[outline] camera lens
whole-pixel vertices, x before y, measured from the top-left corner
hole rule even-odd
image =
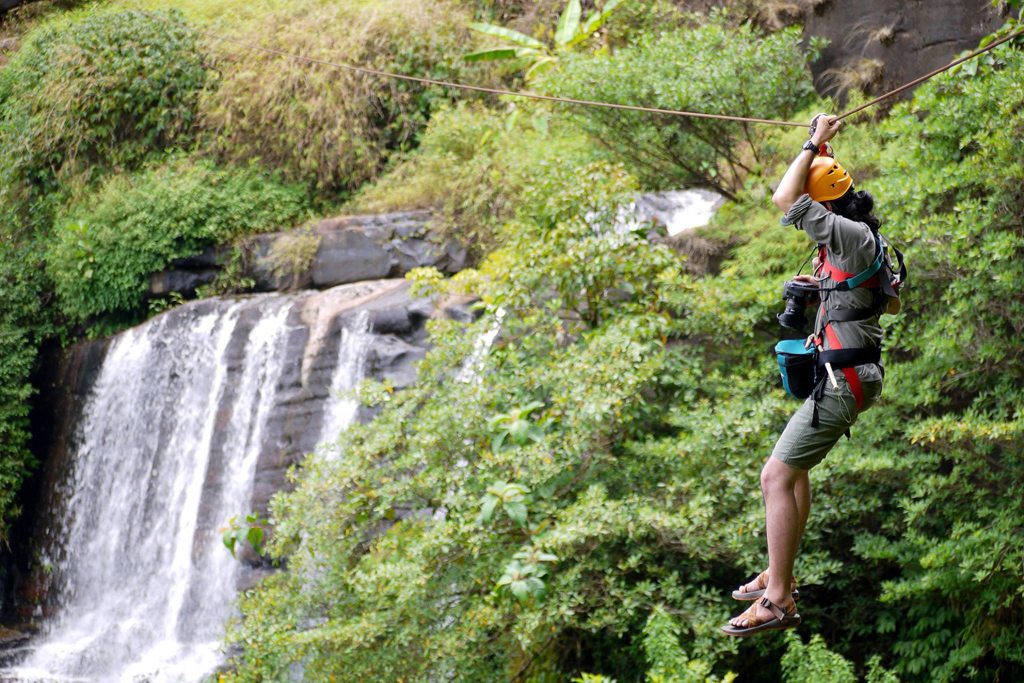
[[[805,311],[811,300],[817,293],[817,287],[793,281],[787,281],[783,287],[783,298],[786,304],[784,312],[777,315],[777,319],[782,326],[803,332],[807,324]]]
[[[777,315],[778,322],[784,327],[802,332],[805,328],[807,324],[807,319],[805,314],[806,300],[802,300],[798,301],[792,298],[786,300],[786,306],[784,312]]]

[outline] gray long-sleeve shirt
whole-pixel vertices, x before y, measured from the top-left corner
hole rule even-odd
[[[859,273],[871,265],[876,255],[875,238],[867,224],[851,220],[828,211],[824,206],[804,194],[790,208],[781,220],[783,225],[795,225],[820,244],[825,245],[829,262],[834,266],[848,273]],[[843,348],[881,347],[883,332],[877,315],[861,321],[833,322],[832,327]],[[873,306],[874,298],[871,289],[862,287],[847,291],[834,291],[829,293],[819,311],[814,332],[821,332],[823,310],[866,308]],[[873,363],[856,367],[860,380],[867,382],[881,380],[881,369]],[[837,284],[832,278],[821,280],[821,288],[828,289]],[[832,348],[825,337],[823,349]]]

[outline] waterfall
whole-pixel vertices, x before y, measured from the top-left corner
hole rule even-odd
[[[18,667],[0,672],[0,681],[199,682],[223,663],[222,641],[226,622],[231,615],[242,565],[223,547],[220,529],[230,517],[251,511],[257,464],[263,452],[275,446],[268,425],[295,404],[302,347],[310,335],[297,312],[307,294],[258,296],[235,300],[208,300],[181,307],[115,337],[109,346],[77,426],[50,536],[56,609]],[[360,381],[370,337],[363,314],[359,329],[343,330],[336,356],[323,363],[334,390],[348,389]],[[322,394],[313,400],[324,427],[311,432],[333,437],[352,420],[356,407]]]
[[[499,335],[506,312],[504,308],[500,307],[494,311],[492,323],[489,328],[478,336],[474,341],[474,345],[471,354],[464,362],[456,378],[459,382],[480,384],[482,380],[480,373],[486,362],[487,356],[492,346]]]
[[[651,220],[665,226],[668,235],[673,236],[708,224],[715,213],[725,201],[725,197],[713,191],[704,189],[687,189],[643,194],[636,199],[632,207],[628,207],[626,211],[634,220],[646,221]]]
[[[328,405],[325,409],[318,444],[331,443],[337,440],[338,436],[356,417],[358,406],[357,399],[347,393],[354,389],[362,377],[372,337],[369,328],[368,315],[364,311],[356,316],[351,325],[343,329],[336,367],[331,379]]]

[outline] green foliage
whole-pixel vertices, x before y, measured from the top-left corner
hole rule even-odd
[[[804,234],[779,227],[766,190],[805,133],[529,104],[448,106],[449,93],[379,81],[237,50],[214,43],[220,77],[202,98],[203,143],[226,159],[261,159],[331,200],[396,163],[350,205],[365,210],[429,207],[443,229],[473,241],[480,266],[447,281],[434,269],[414,274],[423,291],[477,293],[484,316],[469,325],[431,321],[433,348],[421,365],[419,384],[402,391],[370,382],[359,393],[382,412],[372,425],[356,425],[338,440],[339,458],[308,458],[292,492],[274,499],[271,554],[289,567],[243,597],[231,680],[386,680],[584,680],[593,681],[788,680],[1016,680],[1024,677],[1024,549],[1022,297],[1024,57],[1007,46],[928,83],[877,126],[846,127],[835,144],[841,159],[875,196],[886,233],[906,252],[913,272],[901,317],[886,320],[886,393],[813,475],[814,507],[797,569],[803,592],[801,633],[736,643],[717,632],[732,610],[727,589],[764,566],[762,507],[756,474],[795,405],[782,397],[767,349],[777,337],[778,284],[797,268],[809,245]],[[254,169],[235,170],[165,154],[193,142],[198,92],[210,84],[196,40],[177,15],[86,9],[33,30],[0,77],[0,538],[17,512],[16,493],[30,467],[28,411],[39,346],[56,335],[53,291],[64,315],[110,327],[142,314],[148,276],[177,257],[304,220],[307,196]],[[616,11],[625,47],[604,56],[564,54],[539,84],[551,92],[665,107],[788,118],[809,105],[806,61],[791,30],[766,36],[721,15],[704,27],[661,4],[640,17],[627,5]],[[479,81],[458,59],[468,41],[462,9],[442,2],[186,2],[181,11],[245,40],[274,40],[311,56]],[[729,249],[718,276],[687,276],[676,255],[615,215],[636,191],[682,184],[716,185],[736,197],[700,235]],[[225,545],[263,544],[264,520],[249,518],[228,528]],[[501,2],[490,18],[530,31],[522,8]],[[243,286],[240,248],[212,293]],[[312,240],[282,248],[284,266],[304,260]],[[584,25],[574,8],[562,23],[561,38]],[[547,26],[562,2],[551,2],[534,15]],[[741,2],[760,15],[788,3]],[[114,49],[121,38],[141,47],[134,52]]]
[[[227,525],[222,531],[222,542],[234,558],[238,546],[248,543],[256,554],[262,553],[267,521],[257,513],[250,513],[245,516],[244,522],[240,522],[236,516],[231,517]]]
[[[912,618],[892,624],[897,673],[912,678],[927,672],[942,678],[976,675],[980,668],[1020,672],[1024,667],[1022,640],[1024,600],[1019,581],[1024,552],[1015,541],[1024,523],[1024,465],[1020,458],[1018,427],[1024,400],[1024,351],[1019,343],[1024,307],[1016,284],[1024,275],[1024,191],[1024,170],[1018,153],[1024,141],[1023,95],[1017,86],[1024,71],[1024,54],[1003,47],[974,71],[934,79],[911,103],[895,108],[882,134],[893,141],[883,160],[891,171],[879,179],[878,192],[884,200],[891,233],[904,241],[913,257],[914,276],[910,310],[895,332],[908,361],[903,367],[904,404],[919,407],[921,418],[906,429],[908,487],[899,497],[900,515],[876,534],[861,535],[858,552],[883,564],[897,560],[904,571],[883,585],[882,599],[905,609]]]
[[[294,288],[303,274],[308,272],[321,245],[321,236],[308,229],[304,229],[287,233],[276,239],[271,245],[267,256],[270,272],[288,287]]]
[[[580,676],[572,679],[573,683],[616,683],[615,679],[610,678],[606,676],[587,673],[582,673]]]
[[[200,298],[229,295],[252,290],[255,285],[255,279],[248,274],[247,257],[250,246],[249,240],[244,236],[236,240],[225,262],[221,264],[220,269],[212,282],[197,288],[196,295]]]
[[[307,461],[294,492],[274,500],[275,552],[291,568],[247,595],[233,641],[246,644],[233,675],[238,680],[273,679],[297,664],[311,677],[506,680],[559,672],[562,678],[668,681],[737,676],[752,680],[1011,680],[1024,673],[1020,531],[1024,526],[1024,466],[1020,457],[1022,392],[1019,297],[1022,206],[1020,54],[1003,48],[990,61],[931,82],[878,127],[844,130],[835,146],[861,186],[874,192],[886,233],[907,253],[913,274],[901,317],[887,318],[886,387],[882,400],[813,474],[814,506],[797,571],[804,594],[800,634],[735,643],[716,631],[733,608],[726,589],[764,565],[763,516],[756,474],[795,405],[782,397],[768,349],[777,335],[778,284],[798,267],[810,245],[804,234],[779,227],[765,188],[782,170],[747,177],[744,189],[701,235],[730,247],[717,277],[685,276],[675,256],[613,220],[614,208],[639,185],[616,164],[537,162],[512,201],[515,214],[495,232],[496,248],[474,269],[447,284],[479,293],[486,315],[470,326],[433,322],[434,347],[422,364],[419,384],[402,392],[374,391],[382,411],[372,426],[356,426],[341,437],[342,458]],[[797,131],[765,138],[757,153],[768,163],[806,133]],[[442,149],[455,153],[476,116],[459,112]],[[485,355],[475,342],[498,325],[501,330]],[[446,285],[435,273],[422,273],[419,282],[435,291]]]
[[[868,662],[868,671],[865,677],[865,683],[900,683],[899,678],[892,672],[887,670],[882,666],[880,657],[876,656],[870,658]]]
[[[727,674],[721,679],[711,675],[711,667],[705,662],[690,659],[680,644],[681,629],[677,621],[668,612],[664,606],[659,605],[652,610],[643,631],[643,649],[648,662],[647,679],[648,683],[709,683],[721,680],[725,683],[729,683],[735,679],[735,674]]]
[[[207,142],[222,160],[234,162],[256,160],[283,173],[287,179],[304,182],[329,201],[377,176],[392,153],[415,146],[416,136],[435,107],[455,96],[451,92],[432,86],[365,75],[353,71],[300,61],[285,56],[243,49],[227,41],[215,47],[214,64],[221,76],[201,101],[204,125],[210,134]],[[271,10],[225,28],[231,38],[312,58],[443,80],[486,82],[485,74],[456,60],[468,38],[462,8],[447,0],[388,0],[323,3],[316,0],[274,4]]]
[[[694,23],[692,15],[687,15],[681,7],[670,0],[646,0],[642,2],[628,2],[621,5],[615,16],[615,31],[608,34],[606,39],[610,48],[617,49],[633,42],[643,35],[656,35],[660,33],[675,30]]]
[[[750,26],[729,27],[722,18],[697,28],[639,37],[636,43],[611,55],[568,57],[562,67],[547,74],[541,85],[549,94],[667,109],[784,119],[803,106],[812,92],[805,58],[799,47],[800,33],[794,28],[763,36]],[[748,174],[759,169],[758,151],[769,133],[767,127],[704,119],[683,118],[598,108],[578,109],[580,124],[617,159],[625,160],[646,187],[663,188],[697,184],[712,187],[733,196]]]
[[[7,543],[11,524],[20,512],[16,499],[22,483],[35,464],[35,458],[29,448],[30,431],[29,418],[30,402],[36,392],[30,382],[42,340],[54,332],[47,322],[48,302],[39,293],[42,288],[41,256],[37,250],[5,239],[0,242],[0,358],[0,543]]]
[[[522,526],[526,526],[528,512],[524,496],[530,492],[526,487],[518,484],[503,482],[499,482],[489,486],[481,500],[480,521],[489,522],[493,515],[495,508],[500,505],[502,509],[512,521]]]
[[[507,586],[510,593],[518,600],[525,602],[533,598],[538,598],[542,597],[546,588],[543,578],[548,574],[547,563],[557,562],[558,558],[553,554],[542,552],[536,549],[528,551],[521,551],[515,554],[512,561],[508,564],[503,575],[496,583],[496,588]]]
[[[81,176],[88,180],[114,168],[133,168],[153,152],[189,143],[192,134],[199,92],[205,83],[206,72],[195,34],[175,12],[87,11],[83,14],[57,18],[29,32],[21,48],[0,73],[0,193],[3,202],[19,202],[27,214],[32,204],[58,189],[57,183]]]
[[[306,199],[302,189],[281,184],[258,170],[222,170],[207,162],[195,162],[182,158],[146,169],[138,174],[113,176],[89,199],[64,209],[55,226],[52,245],[47,254],[47,266],[60,301],[61,310],[73,320],[84,320],[103,314],[137,314],[149,285],[149,275],[164,268],[174,259],[199,253],[208,245],[228,242],[236,236],[290,226],[306,217]]]
[[[521,407],[512,409],[510,412],[492,417],[488,423],[494,434],[491,446],[493,451],[497,452],[507,447],[519,447],[524,446],[531,442],[540,442],[544,436],[544,430],[542,426],[530,422],[528,417],[531,412],[543,407],[543,403],[535,401]]]
[[[828,649],[824,639],[819,635],[814,635],[806,645],[790,631],[787,638],[788,646],[781,663],[786,683],[801,683],[805,681],[828,681],[832,683],[857,683],[853,665],[842,656]]]
[[[632,529],[647,527],[636,506],[649,507],[640,497],[625,501],[605,490],[607,465],[647,403],[641,389],[655,381],[664,357],[655,339],[668,322],[659,310],[675,259],[670,252],[615,227],[610,210],[636,186],[619,168],[604,166],[556,173],[532,190],[532,200],[511,230],[510,245],[481,264],[482,295],[490,311],[505,310],[499,338],[467,379],[464,364],[477,336],[495,325],[494,313],[474,323],[468,335],[454,322],[436,322],[433,331],[436,346],[421,366],[421,384],[396,394],[377,394],[384,410],[369,428],[356,427],[341,436],[345,456],[326,462],[310,458],[294,495],[277,498],[272,507],[277,532],[270,551],[288,555],[290,572],[245,599],[246,619],[235,636],[249,644],[236,663],[238,680],[273,677],[296,663],[313,679],[422,678],[444,674],[462,680],[496,680],[542,669],[543,653],[581,638],[602,638],[629,622],[654,595],[678,598],[672,574],[633,587],[606,570],[610,561],[641,567],[644,555],[619,554]],[[588,301],[592,309],[579,316],[563,313]],[[548,429],[531,433],[534,414]],[[509,435],[495,448],[496,430]]]
[[[418,149],[404,159],[376,183],[365,188],[352,200],[351,209],[359,211],[384,211],[424,208],[433,209],[435,228],[468,245],[474,258],[478,258],[497,247],[499,228],[513,216],[525,187],[533,182],[537,175],[557,166],[575,167],[595,158],[597,150],[583,135],[547,107],[518,102],[503,113],[477,105],[460,103],[456,107],[441,109],[431,120]]]
[[[553,35],[553,43],[549,45],[522,33],[509,28],[480,22],[470,24],[470,28],[484,35],[504,41],[501,45],[484,49],[464,55],[467,61],[476,61],[510,59],[518,61],[525,69],[525,79],[529,81],[556,65],[560,54],[583,44],[602,28],[616,8],[623,4],[623,0],[609,0],[583,20],[580,0],[567,0]]]

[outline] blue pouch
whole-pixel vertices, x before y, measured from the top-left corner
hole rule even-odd
[[[804,339],[783,340],[776,344],[775,351],[785,391],[795,398],[804,399],[810,396],[814,389],[816,382],[816,350],[812,348],[804,348]]]

